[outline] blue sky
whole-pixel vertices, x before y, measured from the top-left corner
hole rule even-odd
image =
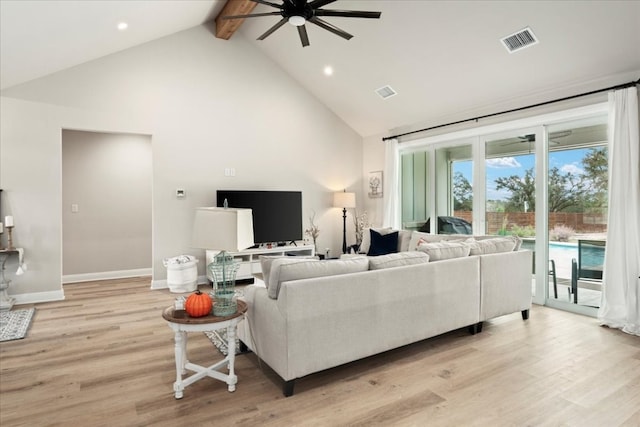
[[[535,158],[533,154],[514,156],[491,159],[487,160],[486,168],[487,180],[487,200],[504,200],[509,196],[509,192],[504,190],[496,190],[495,179],[513,175],[524,176],[526,169],[535,168]],[[570,172],[576,175],[581,174],[583,171],[581,160],[589,150],[585,148],[560,151],[550,153],[549,162],[549,168],[558,167],[562,173]],[[454,162],[454,172],[460,172],[466,177],[469,182],[473,184],[472,177],[472,161],[465,161],[463,162]]]

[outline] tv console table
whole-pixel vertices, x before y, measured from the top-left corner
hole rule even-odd
[[[312,245],[288,245],[286,246],[275,246],[271,248],[264,248],[248,249],[237,252],[228,252],[236,261],[240,262],[240,267],[236,276],[236,281],[245,280],[253,281],[253,275],[261,273],[260,256],[263,255],[275,256],[296,255],[302,255],[311,256],[315,255],[315,247]],[[206,250],[206,261],[207,265],[212,262],[219,251],[215,250]],[[207,268],[207,277],[209,281],[213,282],[213,278]]]

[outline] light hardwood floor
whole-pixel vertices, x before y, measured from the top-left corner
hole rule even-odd
[[[640,426],[640,338],[599,326],[594,319],[534,305],[529,321],[523,321],[518,313],[486,322],[482,333],[472,336],[463,329],[297,380],[294,397],[283,398],[280,380],[251,354],[237,356],[236,369],[239,379],[237,390],[229,394],[224,383],[208,378],[186,388],[183,400],[174,400],[172,386],[175,376],[172,332],[161,317],[161,310],[172,303],[175,294],[149,290],[149,278],[80,283],[64,286],[66,301],[38,304],[34,320],[26,339],[0,343],[0,423],[1,427],[61,425],[92,426],[229,426],[233,425],[306,426]],[[203,334],[190,334],[189,359],[207,366],[222,357]]]

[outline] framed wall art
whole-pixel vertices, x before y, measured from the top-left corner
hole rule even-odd
[[[374,171],[369,173],[368,182],[368,196],[371,198],[383,198],[383,171]]]

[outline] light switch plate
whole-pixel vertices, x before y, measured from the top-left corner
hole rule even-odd
[[[185,198],[186,194],[185,190],[183,189],[177,189],[176,192],[176,196],[178,199],[182,199]]]

